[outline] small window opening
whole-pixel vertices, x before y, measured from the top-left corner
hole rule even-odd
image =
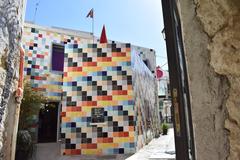
[[[64,46],[62,45],[57,44],[53,44],[52,47],[52,71],[59,71],[63,72],[64,64]]]

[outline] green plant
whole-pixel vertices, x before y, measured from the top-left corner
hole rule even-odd
[[[162,126],[161,125],[163,135],[167,135],[169,127],[166,123],[163,123]]]
[[[32,141],[31,136],[27,130],[19,130],[17,136],[16,154],[16,158],[15,159],[17,160],[21,160],[25,159],[25,160],[29,159],[32,155],[33,151],[33,145]]]
[[[26,130],[30,127],[29,126],[33,125],[33,117],[34,115],[38,115],[41,105],[42,104],[46,102],[47,100],[43,95],[43,93],[38,91],[34,91],[31,86],[31,84],[27,81],[25,81],[24,84],[24,88],[23,97],[20,110],[19,123],[19,130]]]
[[[24,85],[23,98],[21,103],[20,110],[19,122],[17,138],[16,151],[16,160],[26,160],[32,156],[34,143],[33,142],[35,136],[33,135],[37,133],[33,133],[28,130],[36,123],[34,119],[32,118],[37,115],[38,115],[40,108],[42,104],[47,102],[47,100],[42,93],[43,92],[35,91],[33,90],[30,83],[28,81],[24,81]]]

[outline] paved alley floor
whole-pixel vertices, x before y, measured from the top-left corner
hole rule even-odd
[[[121,155],[105,156],[62,156],[57,160],[124,160],[131,155],[124,154],[126,155]]]
[[[60,156],[59,149],[60,151],[60,145],[56,143],[52,143],[38,144],[38,150],[35,156],[32,160],[174,160],[175,158],[175,152],[174,135],[173,128],[169,128],[168,135],[162,135],[158,138],[152,140],[149,144],[145,146],[136,153],[132,155],[123,155],[103,156]]]
[[[170,128],[168,132],[168,135],[162,135],[158,138],[157,139],[153,139],[149,144],[145,146],[136,153],[130,157],[125,160],[174,160],[175,158],[175,148],[174,137],[174,133],[173,128]]]
[[[35,155],[33,156],[31,160],[124,160],[132,155],[133,154],[123,154],[115,155],[97,156],[85,155],[67,156],[61,156],[60,151],[60,144],[56,143],[45,143],[43,144],[37,144],[38,150],[37,150]]]

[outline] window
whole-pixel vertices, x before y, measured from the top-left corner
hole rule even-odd
[[[104,108],[92,108],[92,123],[100,123],[104,122]]]
[[[52,71],[59,71],[63,72],[64,64],[64,46],[62,45],[57,44],[53,44],[52,47]]]

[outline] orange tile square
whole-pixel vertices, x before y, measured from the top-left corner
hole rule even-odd
[[[134,131],[134,126],[129,126],[129,131]]]
[[[61,114],[61,117],[65,117],[66,116],[66,112],[61,112],[60,116]]]
[[[97,149],[97,144],[87,144],[87,149]]]
[[[129,132],[124,132],[124,137],[129,137]]]
[[[72,155],[77,155],[81,154],[81,150],[79,149],[72,149],[71,152]]]
[[[97,138],[97,142],[99,143],[103,143],[103,138]]]
[[[64,155],[71,155],[71,149],[65,149],[63,152]]]
[[[118,137],[119,135],[119,133],[117,132],[113,132],[113,137]]]

